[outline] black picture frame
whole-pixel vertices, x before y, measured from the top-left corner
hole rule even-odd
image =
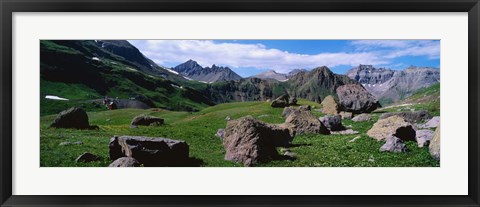
[[[480,206],[479,195],[479,151],[480,147],[478,139],[480,127],[478,126],[479,82],[479,21],[480,6],[478,0],[362,0],[339,0],[335,1],[327,0],[258,0],[254,1],[238,0],[223,1],[219,0],[146,0],[137,1],[131,0],[88,0],[82,1],[74,0],[70,1],[50,0],[0,0],[1,19],[0,48],[1,77],[0,112],[1,116],[0,163],[0,203],[4,206],[98,206],[245,206],[271,206],[275,205],[292,206],[379,206]],[[468,90],[469,95],[468,102],[468,154],[469,158],[468,181],[468,195],[462,196],[449,195],[445,196],[271,196],[117,196],[93,196],[89,195],[73,196],[34,196],[12,195],[12,59],[12,12],[468,12],[468,79],[469,83]]]

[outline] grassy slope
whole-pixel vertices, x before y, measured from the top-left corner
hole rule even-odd
[[[224,160],[224,151],[221,140],[214,135],[218,128],[224,128],[226,124],[225,117],[229,116],[234,119],[247,115],[251,115],[269,123],[281,123],[285,120],[281,115],[282,109],[272,108],[265,102],[243,102],[222,104],[207,108],[199,112],[190,113],[188,112],[160,111],[129,109],[111,111],[89,112],[90,123],[100,126],[99,131],[52,129],[47,128],[54,118],[53,115],[41,116],[41,166],[106,166],[111,162],[108,158],[108,141],[114,135],[128,135],[164,137],[186,141],[190,147],[190,156],[203,162],[202,166],[241,166],[241,165]],[[358,124],[348,120],[343,121],[344,125],[352,125],[354,130],[360,131],[360,135],[302,135],[294,138],[294,146],[289,149],[298,155],[298,159],[292,161],[284,160],[267,163],[259,166],[439,166],[438,162],[432,159],[425,147],[420,149],[412,142],[407,143],[411,152],[398,154],[390,153],[382,153],[378,151],[382,143],[367,137],[366,132],[378,118],[378,114],[374,114],[374,120]],[[139,114],[149,114],[165,118],[166,125],[158,127],[141,127],[133,129],[129,127],[130,119]],[[75,158],[82,153],[87,151],[101,156],[103,161],[85,164],[74,162]],[[58,146],[63,141],[82,141],[84,145]],[[299,104],[310,104],[319,107],[316,103],[300,100]],[[348,141],[357,136],[362,136],[353,143]],[[313,111],[318,116],[322,115],[318,112]]]
[[[436,83],[426,88],[420,89],[410,96],[391,105],[387,107],[377,110],[377,112],[386,112],[405,111],[414,109],[415,110],[427,110],[431,115],[436,116],[440,116],[440,83]]]
[[[91,61],[84,59],[96,51],[80,51],[73,48],[57,44],[51,41],[41,41],[41,46],[42,54],[46,57],[42,63],[42,67],[43,71],[40,85],[41,91],[41,115],[52,114],[57,113],[71,106],[79,105],[89,111],[96,110],[97,106],[91,106],[88,100],[101,98],[105,95],[126,99],[139,95],[145,96],[152,100],[156,107],[161,107],[173,110],[197,110],[205,108],[209,104],[203,99],[198,97],[199,93],[187,88],[172,87],[173,83],[161,77],[156,77],[140,72],[131,65],[127,65],[121,62],[122,58],[102,50],[107,55],[99,61]],[[44,99],[45,95],[55,95],[72,100],[65,102],[53,101]],[[63,64],[59,63],[55,63],[55,59],[65,59],[70,58],[77,61],[74,66],[70,66],[69,62]],[[85,74],[86,71],[100,77],[100,80],[92,80],[87,76],[82,78],[79,74]],[[50,79],[55,79],[70,80],[70,82],[59,82],[45,79],[45,71],[49,72],[47,76]],[[95,48],[92,44],[85,42],[85,49]]]

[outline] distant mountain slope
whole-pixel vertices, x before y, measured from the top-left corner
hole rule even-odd
[[[214,65],[210,67],[206,67],[204,68],[197,63],[197,62],[193,60],[189,60],[173,68],[173,70],[191,79],[199,81],[211,83],[215,82],[224,81],[237,80],[241,80],[239,79],[243,78],[227,67],[221,67]]]
[[[336,88],[342,85],[349,84],[357,83],[356,81],[351,79],[344,75],[339,75],[334,73],[327,67],[323,66],[314,69],[310,71],[301,71],[289,78],[287,82],[291,88],[290,93],[297,96],[301,98],[305,98],[309,100],[320,102],[323,98],[329,95],[335,95]]]
[[[96,99],[105,96],[124,98],[142,97],[148,102],[152,102],[155,107],[161,107],[176,110],[197,110],[212,104],[204,95],[192,88],[183,86],[179,83],[164,78],[161,74],[168,73],[173,77],[175,75],[153,64],[135,49],[131,48],[129,43],[125,41],[113,42],[103,42],[90,40],[84,41],[67,40],[63,41],[57,41],[41,40],[40,45],[40,64],[41,96],[62,94],[63,98],[72,99],[79,98],[88,99]],[[80,98],[78,94],[84,94]]]
[[[376,68],[370,65],[359,65],[359,66],[351,69],[345,74],[352,79],[357,81],[365,87],[368,91],[374,95],[384,104],[388,104],[402,99],[411,95],[416,91],[422,88],[428,87],[440,81],[440,71],[436,68],[432,68],[410,67],[402,71],[393,70],[382,68]]]
[[[258,74],[252,77],[263,79],[274,79],[280,81],[286,81],[288,79],[288,75],[280,73],[275,72],[274,70],[269,70],[271,71],[268,71]]]

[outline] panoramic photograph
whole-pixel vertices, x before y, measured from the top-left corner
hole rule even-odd
[[[40,167],[440,167],[440,40],[260,40],[40,40]]]

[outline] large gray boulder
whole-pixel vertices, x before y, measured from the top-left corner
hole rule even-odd
[[[131,157],[122,157],[120,158],[119,158],[110,164],[109,167],[139,167],[140,165],[140,163],[135,159]]]
[[[96,128],[93,126],[92,128],[89,124],[88,116],[87,114],[83,109],[75,107],[71,108],[63,111],[58,114],[54,120],[50,127],[57,128],[63,128],[84,129],[89,129]]]
[[[405,152],[407,151],[407,148],[403,141],[403,140],[400,139],[392,135],[391,135],[386,138],[386,143],[380,147],[380,152],[392,152],[396,153]]]
[[[189,147],[187,143],[183,141],[164,138],[135,136],[115,136],[110,139],[109,148],[109,155],[111,160],[115,160],[122,157],[132,157],[145,166],[185,166],[189,158]]]
[[[360,122],[369,121],[372,119],[372,116],[369,114],[362,113],[364,114],[360,114],[356,116],[353,119],[352,117],[352,121],[356,122]]]
[[[376,98],[366,90],[361,85],[355,84],[349,84],[340,86],[336,90],[337,94],[339,98],[339,104],[342,111],[351,112],[355,114],[364,113],[369,113],[380,107],[380,105]]]
[[[411,123],[415,123],[426,120],[431,118],[430,114],[425,110],[421,110],[419,111],[413,111],[395,112],[391,112],[382,114],[379,119],[384,119],[393,116],[399,116]]]
[[[367,135],[379,141],[384,140],[392,135],[403,140],[415,141],[416,133],[411,123],[405,121],[402,117],[398,116],[394,116],[384,119],[378,120],[367,133]]]
[[[333,131],[341,131],[346,129],[342,124],[342,120],[341,115],[328,115],[320,118],[319,119],[328,130]]]
[[[284,124],[281,125],[289,130],[291,135],[294,136],[300,134],[308,133],[317,134],[330,134],[330,132],[321,121],[317,118],[315,116],[311,111],[307,110],[295,110],[289,114],[286,119]]]
[[[290,98],[288,94],[284,94],[273,101],[272,100],[271,107],[273,107],[281,108],[289,106],[289,100]]]
[[[435,159],[439,161],[440,159],[440,125],[436,128],[435,133],[431,141],[430,142],[429,147],[429,151],[432,157]]]
[[[137,115],[139,116],[134,117],[131,122],[131,126],[137,126],[141,125],[146,126],[156,126],[163,125],[164,123],[164,119],[157,117],[146,115]]]
[[[225,160],[241,163],[247,166],[251,166],[260,163],[268,162],[278,157],[276,147],[286,147],[290,145],[293,138],[290,135],[288,129],[282,128],[278,126],[264,123],[250,116],[246,116],[238,119],[229,121],[225,129],[223,143],[226,152],[225,156]]]
[[[416,141],[419,148],[423,148],[424,146],[428,146],[430,142],[434,135],[434,131],[430,130],[416,130]]]

